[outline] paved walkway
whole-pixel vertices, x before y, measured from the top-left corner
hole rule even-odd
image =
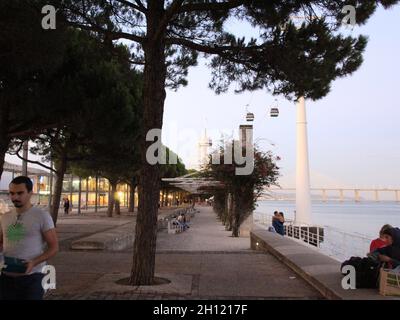
[[[186,251],[190,252],[195,251],[208,251],[220,252],[243,251],[250,251],[250,245],[249,238],[235,238],[231,236],[231,231],[225,231],[225,228],[220,221],[217,220],[217,217],[210,207],[200,207],[201,212],[196,214],[189,224],[190,228],[184,232],[176,234],[169,234],[166,232],[162,232],[158,234],[157,245],[157,249],[159,252],[166,251]]]
[[[320,294],[288,268],[271,255],[250,250],[250,238],[232,238],[217,219],[210,207],[199,207],[199,211],[191,222],[191,228],[181,234],[169,234],[159,231],[158,238],[156,260],[156,275],[171,280],[171,284],[145,287],[133,287],[115,284],[116,281],[129,276],[132,260],[131,249],[120,252],[75,252],[64,250],[49,262],[57,268],[57,289],[47,294],[47,299],[321,299]],[[111,222],[118,224],[123,221],[112,218],[101,227],[109,227]]]

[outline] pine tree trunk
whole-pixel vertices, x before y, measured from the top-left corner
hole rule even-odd
[[[115,214],[117,215],[121,215],[120,205],[120,201],[121,200],[117,199],[115,201]]]
[[[228,205],[226,228],[227,231],[232,231],[234,223],[233,224],[234,210],[234,199],[232,194],[229,194],[228,199],[229,207]]]
[[[133,180],[130,184],[130,190],[129,203],[129,207],[128,211],[130,212],[134,212],[135,204],[135,194],[136,184],[136,180],[135,178],[133,183]]]
[[[165,31],[161,32],[159,38],[153,41],[153,37],[157,32],[164,13],[164,1],[160,0],[152,0],[148,2],[147,21],[147,37],[149,40],[144,44],[145,60],[143,92],[144,106],[143,118],[144,134],[141,139],[141,143],[142,167],[140,172],[139,185],[139,202],[135,233],[135,237],[133,255],[133,265],[131,270],[130,285],[150,285],[154,283],[156,243],[157,233],[157,223],[158,207],[160,187],[160,172],[159,165],[150,165],[146,159],[146,152],[148,148],[153,142],[149,142],[145,140],[145,135],[152,129],[161,129],[165,99],[166,95],[165,88],[166,71],[165,42]]]
[[[163,207],[165,202],[165,189],[162,189],[162,193],[161,202],[160,206]]]
[[[67,163],[66,156],[62,155],[58,161],[57,160],[55,165],[56,175],[56,180],[54,194],[53,199],[53,203],[51,209],[51,215],[54,223],[56,226],[57,221],[60,204],[61,197],[63,185],[64,176],[66,171]]]
[[[4,169],[5,160],[5,156],[7,152],[9,147],[10,139],[6,137],[2,136],[0,139],[0,180]]]
[[[228,195],[226,195],[225,200],[223,216],[222,221],[224,226],[228,225],[227,224],[228,218],[228,207],[229,209],[228,200]]]
[[[113,213],[116,196],[117,182],[113,181],[110,180],[111,190],[110,196],[109,197],[107,215],[108,217],[112,217]]]
[[[4,169],[6,151],[7,153],[9,146],[11,140],[8,136],[8,109],[4,104],[6,103],[2,100],[0,104],[0,180]]]
[[[232,210],[232,236],[235,237],[239,237],[240,233],[240,220],[241,210],[240,201],[237,200],[233,200],[234,204]]]
[[[169,191],[170,190],[166,189],[165,199],[165,203],[164,206],[168,207]]]
[[[235,222],[232,227],[232,236],[235,237],[239,237],[239,227]]]

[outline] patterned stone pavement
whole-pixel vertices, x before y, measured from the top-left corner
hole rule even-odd
[[[130,249],[119,252],[109,252],[105,251],[91,252],[71,251],[65,248],[49,263],[55,266],[57,274],[57,289],[49,291],[45,299],[102,300],[167,300],[210,299],[214,300],[225,299],[233,300],[254,299],[322,299],[321,295],[293,272],[271,255],[250,250],[250,238],[232,238],[217,219],[210,207],[200,207],[198,212],[191,222],[191,228],[181,234],[169,234],[165,232],[159,232],[158,236],[156,260],[156,275],[170,280],[171,284],[147,287],[133,287],[116,284],[116,281],[127,277],[130,271],[132,256]]]

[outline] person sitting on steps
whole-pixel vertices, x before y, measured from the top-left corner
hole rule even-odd
[[[178,221],[182,226],[184,231],[185,230],[190,227],[189,226],[186,222],[186,217],[184,213],[181,213],[179,217],[178,216]]]
[[[376,250],[384,247],[388,245],[384,236],[383,237],[383,232],[388,229],[391,229],[392,227],[391,225],[387,224],[385,224],[381,229],[379,233],[379,238],[372,240],[371,244],[370,245],[370,253],[372,253]]]
[[[383,231],[382,235],[388,244],[387,246],[377,249],[378,255],[379,260],[383,262],[388,263],[390,268],[395,268],[400,265],[400,229],[396,227],[392,227]]]

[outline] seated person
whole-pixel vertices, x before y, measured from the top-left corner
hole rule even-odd
[[[276,231],[276,230],[274,226],[275,226],[276,222],[275,222],[277,219],[279,213],[278,211],[274,211],[272,218],[272,227],[269,229],[271,229],[270,232],[273,228],[275,233]]]
[[[274,212],[274,215],[272,225],[278,234],[282,235],[283,237],[284,233],[284,223],[285,221],[284,216],[282,212],[276,212],[276,215]]]
[[[384,247],[380,248],[376,250],[378,253],[378,257],[380,261],[388,263],[390,267],[395,268],[400,265],[400,229],[392,227],[383,231],[382,235],[388,245]]]
[[[186,222],[186,218],[184,213],[180,213],[182,214],[178,217],[178,221],[185,231],[188,227],[189,229],[189,227]]]
[[[180,224],[177,218],[175,217],[173,217],[172,224],[172,225],[177,226],[181,225]]]
[[[274,211],[272,219],[272,223],[273,223],[278,214],[278,211]]]
[[[371,241],[370,248],[370,253],[374,252],[376,250],[384,247],[388,245],[385,238],[384,239],[383,233],[385,230],[393,228],[392,227],[392,226],[388,224],[385,224],[381,229],[379,233],[379,238],[376,239]]]

